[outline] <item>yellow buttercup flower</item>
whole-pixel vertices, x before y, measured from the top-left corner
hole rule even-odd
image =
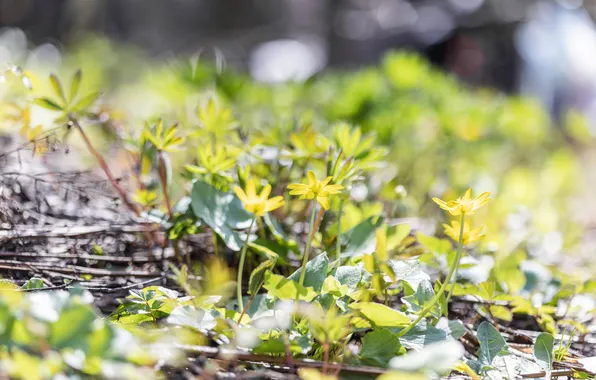
[[[329,183],[333,177],[329,176],[322,181],[317,180],[315,174],[310,170],[307,175],[308,177],[308,184],[290,184],[287,188],[291,190],[289,194],[292,195],[300,195],[300,199],[316,199],[323,209],[328,210],[330,206],[329,195],[339,194],[344,187],[342,185],[334,184],[330,185]]]
[[[462,241],[464,245],[467,245],[474,242],[479,240],[486,235],[483,234],[484,226],[479,227],[471,230],[470,224],[467,220],[464,222],[463,237]],[[444,229],[444,233],[456,241],[458,241],[460,233],[461,225],[459,221],[452,221],[451,225],[443,224]]]
[[[258,216],[263,216],[268,212],[272,211],[280,207],[284,204],[283,196],[278,196],[268,199],[271,192],[271,186],[268,184],[264,186],[259,195],[256,192],[256,186],[254,181],[252,178],[246,181],[246,192],[237,186],[234,187],[234,191],[244,205],[245,210]]]
[[[454,201],[444,201],[438,198],[433,198],[433,201],[439,205],[443,209],[449,212],[450,214],[455,216],[463,214],[466,215],[471,215],[490,200],[490,192],[484,192],[478,197],[472,200],[471,195],[472,189],[468,189],[463,197],[458,198]]]

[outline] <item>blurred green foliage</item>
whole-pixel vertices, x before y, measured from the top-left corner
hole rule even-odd
[[[531,258],[552,247],[552,234],[563,236],[566,245],[554,246],[558,253],[576,244],[581,231],[570,205],[582,185],[577,145],[592,138],[582,116],[571,111],[557,127],[536,101],[467,87],[408,51],[387,53],[381,65],[350,72],[323,72],[303,83],[262,84],[232,69],[221,70],[202,60],[153,61],[101,39],[89,40],[63,56],[63,63],[47,81],[49,73],[12,70],[0,94],[0,120],[5,131],[24,131],[25,139],[41,144],[34,134],[65,126],[65,120],[80,120],[84,132],[101,152],[116,148],[126,159],[109,162],[133,173],[129,188],[136,192],[132,198],[150,220],[162,224],[176,241],[200,230],[213,230],[212,248],[238,252],[248,241],[250,277],[246,311],[229,301],[234,285],[232,272],[221,259],[202,266],[174,268],[175,279],[188,298],[166,288],[154,287],[132,291],[107,321],[97,318],[81,293],[40,293],[50,305],[56,297],[63,297],[53,319],[26,326],[34,295],[2,292],[0,300],[0,336],[8,345],[1,352],[14,378],[35,378],[33,373],[20,373],[49,350],[56,359],[44,365],[51,374],[73,369],[92,376],[108,367],[94,365],[96,360],[145,365],[105,348],[96,352],[94,335],[142,326],[184,341],[192,334],[173,333],[183,328],[221,344],[245,348],[257,354],[283,355],[369,364],[431,375],[448,372],[460,357],[445,359],[446,364],[430,369],[444,349],[425,350],[428,343],[451,343],[463,334],[461,324],[441,318],[439,310],[446,310],[446,300],[403,337],[398,333],[434,298],[437,288],[426,272],[429,268],[442,275],[457,255],[451,242],[435,231],[446,216],[429,202],[433,196],[451,200],[468,188],[492,192],[493,202],[473,216],[486,224],[486,237],[460,267],[478,280],[456,287],[456,297],[474,297],[486,304],[478,311],[501,321],[511,321],[516,313],[534,318],[541,330],[557,332],[556,303],[582,293],[593,293],[591,284],[553,272],[552,279],[526,263],[545,268]],[[289,183],[303,183],[310,169],[320,178],[331,177],[346,190],[331,199],[330,210],[320,217],[311,241],[320,254],[296,272],[294,263],[301,250],[309,203],[289,198],[286,189]],[[246,230],[253,219],[230,189],[236,183],[243,187],[249,179],[272,185],[271,195],[284,195],[286,204],[258,221],[258,236]],[[488,372],[507,354],[488,345],[500,332],[483,324],[479,360],[458,368],[467,371]],[[390,358],[425,347],[412,368]],[[363,337],[360,353],[346,347],[353,337]],[[79,367],[73,367],[67,354],[83,350]],[[67,97],[59,78],[73,78]],[[304,309],[286,304],[297,299],[310,302]],[[71,145],[84,148],[78,136],[68,136]],[[162,198],[176,202],[166,215]],[[391,346],[391,353],[379,355],[379,347]],[[543,297],[533,303],[526,299],[537,294]],[[305,284],[296,281],[305,270]],[[74,323],[59,323],[66,317]]]

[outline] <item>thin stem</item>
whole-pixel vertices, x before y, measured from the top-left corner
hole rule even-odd
[[[168,188],[166,172],[164,152],[158,150],[159,174],[160,180],[169,217],[172,221],[174,218],[174,214],[172,208]],[[172,243],[176,258],[179,263],[182,263],[182,257],[179,246],[177,240],[173,240]],[[190,258],[187,254],[187,263],[190,267]]]
[[[216,257],[218,257],[220,256],[219,252],[217,235],[215,231],[213,229],[212,232],[212,244],[214,249],[214,253]]]
[[[170,218],[173,219],[174,215],[173,214],[167,183],[167,179],[165,167],[165,160],[163,151],[158,151],[159,171],[160,180],[168,212]]]
[[[246,306],[243,308],[240,316],[238,320],[239,325],[240,324],[244,315],[245,315],[250,306],[254,300],[256,293],[251,295]]]
[[[324,344],[323,343],[324,354],[322,372],[325,375],[329,374],[328,373],[327,367],[329,362],[329,356],[330,346],[328,342],[326,340]]]
[[[136,206],[129,200],[126,193],[115,178],[105,160],[103,157],[95,148],[79,123],[77,119],[71,116],[69,118],[71,126],[72,124],[78,130],[85,143],[87,148],[90,152],[95,158],[106,175],[109,181],[120,197],[124,203],[137,217],[140,216],[140,213]]]
[[[266,235],[265,236],[265,231],[263,222],[261,218],[258,218],[257,220],[257,224],[259,233],[259,237],[262,239],[265,239]]]
[[[256,214],[252,220],[250,226],[247,231],[247,235],[241,252],[238,271],[237,276],[237,292],[238,310],[244,310],[244,307],[242,297],[242,285],[243,271],[246,254],[248,246],[248,241],[250,236],[250,232],[257,218]]]
[[[400,337],[404,335],[414,328],[432,309],[439,300],[442,295],[443,295],[453,276],[459,266],[459,262],[461,258],[463,250],[463,238],[465,214],[462,214],[460,222],[461,223],[459,240],[455,259],[451,267],[445,280],[440,288],[436,294],[431,300],[421,311],[416,319],[410,324],[405,328],[397,333],[397,337]]]
[[[316,201],[313,201],[313,208],[310,221],[309,229],[309,233],[303,257],[302,264],[301,268],[302,268],[299,282],[302,286],[304,283],[306,272],[306,265],[308,261],[310,253],[310,249],[315,232],[314,227],[316,211]]]
[[[321,221],[325,211],[326,210],[321,207],[316,217],[314,227],[314,231],[318,231],[320,226]]]
[[[337,218],[338,218],[337,224],[336,243],[336,254],[337,266],[339,267],[341,263],[341,244],[340,240],[341,232],[341,220],[343,208],[343,202],[344,202],[343,198],[344,197],[340,198],[340,202],[338,214]]]
[[[464,224],[464,219],[465,217],[463,213],[460,222],[461,223],[460,228],[460,232],[457,249],[456,258],[457,265],[454,264],[455,268],[455,271],[453,275],[453,279],[457,279],[457,275],[459,267],[459,262],[463,254],[463,246]],[[445,301],[445,306],[444,315],[447,316],[448,314],[448,304],[453,292],[455,287],[455,282],[451,287]],[[450,281],[445,281],[448,282]],[[490,315],[490,310],[489,313]]]

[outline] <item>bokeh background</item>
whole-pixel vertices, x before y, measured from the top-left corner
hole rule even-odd
[[[504,260],[520,251],[554,264],[569,252],[589,262],[595,251],[596,207],[593,139],[596,133],[596,3],[579,0],[182,0],[0,0],[0,63],[17,64],[37,76],[33,84],[43,92],[47,73],[54,72],[67,79],[79,66],[85,72],[84,90],[106,92],[98,112],[103,129],[89,128],[122,176],[130,175],[120,150],[112,143],[115,136],[138,137],[143,121],[161,116],[190,128],[197,125],[196,108],[214,95],[231,107],[245,136],[250,136],[252,146],[286,144],[298,160],[327,151],[317,132],[332,138],[335,123],[345,121],[377,136],[376,145],[387,148],[382,170],[372,171],[370,182],[354,187],[349,228],[367,216],[384,211],[390,219],[441,215],[429,199],[433,196],[452,197],[470,187],[495,193],[494,205],[482,219],[489,231],[485,246]],[[187,151],[172,157],[173,169],[183,173],[184,164],[196,159],[196,147],[190,144]],[[45,125],[50,118],[43,110],[35,110],[31,117]],[[48,163],[63,168],[79,161],[55,158]],[[182,196],[183,185],[174,188],[174,196]],[[11,99],[10,92],[2,92],[3,99]]]
[[[594,117],[596,110],[593,87],[596,80],[596,33],[592,16],[596,13],[596,3],[580,0],[248,0],[172,0],[0,0],[0,27],[17,27],[24,30],[30,42],[37,44],[50,43],[61,49],[89,34],[102,35],[137,46],[158,58],[182,54],[208,56],[250,72],[257,80],[272,81],[306,78],[327,67],[353,68],[378,62],[388,49],[405,48],[421,52],[432,62],[455,74],[464,81],[476,86],[488,86],[511,93],[519,92],[539,97],[557,118],[568,106],[578,107]],[[7,52],[0,49],[0,60],[8,60]]]

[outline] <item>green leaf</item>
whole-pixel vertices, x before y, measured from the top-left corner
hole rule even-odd
[[[256,242],[252,242],[248,244],[250,248],[251,248],[263,254],[269,259],[273,259],[277,260],[280,256],[275,252],[269,248],[260,244],[254,243]]]
[[[83,344],[84,340],[93,328],[93,323],[95,319],[95,315],[91,309],[85,305],[73,305],[62,310],[59,319],[51,325],[51,332],[49,341],[52,347],[58,349],[69,347],[76,347]]]
[[[82,71],[79,69],[74,75],[71,84],[70,92],[69,97],[69,102],[72,102],[76,96],[78,92],[82,78]]]
[[[392,269],[397,279],[407,282],[413,289],[417,289],[420,284],[425,281],[430,281],[430,276],[426,272],[422,270],[421,266],[418,260],[414,259],[410,260],[389,260],[388,264]]]
[[[216,327],[217,322],[213,315],[206,311],[201,309],[196,309],[190,306],[177,306],[170,314],[167,318],[167,323],[170,324],[190,328],[199,331],[205,332]]]
[[[387,329],[375,329],[367,334],[362,340],[362,348],[358,356],[362,363],[362,364],[380,367],[387,367],[388,361],[399,353],[401,345],[397,336]]]
[[[313,287],[315,291],[319,292],[327,275],[329,261],[326,253],[324,252],[317,256],[306,264],[306,273],[304,282],[304,286],[309,287]],[[303,268],[299,268],[288,278],[298,282]]]
[[[264,281],[265,272],[272,269],[275,265],[277,259],[268,259],[263,262],[255,268],[252,272],[250,276],[248,290],[249,295],[256,295],[261,287]]]
[[[23,284],[22,289],[40,289],[46,287],[47,287],[43,281],[42,279],[36,277],[32,277]]]
[[[50,99],[45,97],[43,98],[34,98],[32,102],[37,105],[46,109],[54,111],[62,111],[63,109],[62,107]]]
[[[408,296],[402,297],[402,300],[408,307],[412,312],[417,313],[422,310],[427,303],[432,300],[435,294],[432,285],[429,281],[422,281],[418,286],[415,294]],[[431,310],[431,314],[437,317],[440,316],[440,310],[439,306],[436,302]]]
[[[462,345],[456,341],[451,340],[430,344],[420,351],[411,351],[404,355],[395,357],[389,361],[389,368],[411,372],[415,372],[421,370],[433,372],[440,375],[450,371],[455,364],[460,361],[463,356],[465,351]]]
[[[490,366],[495,358],[506,346],[506,341],[493,325],[485,321],[480,324],[477,332],[477,336],[480,343],[480,347],[477,355],[479,364],[483,367]]]
[[[199,218],[204,222],[220,236],[228,248],[235,251],[239,251],[244,242],[238,233],[233,229],[248,228],[252,220],[252,215],[246,212],[240,201],[234,194],[222,192],[211,185],[202,181],[195,181],[191,193],[191,207],[195,216]]]
[[[525,259],[525,253],[521,252],[515,252],[497,261],[496,261],[492,271],[496,280],[507,290],[509,294],[514,295],[518,294],[524,287],[527,281],[526,276],[520,267],[520,263]]]
[[[312,301],[319,294],[311,287],[305,287],[294,281],[286,278],[280,275],[273,274],[270,272],[266,272],[265,277],[265,282],[263,287],[269,291],[269,295],[284,300],[300,300],[308,302]]]
[[[94,92],[84,97],[71,107],[71,110],[75,112],[79,112],[83,111],[90,106],[97,100],[100,95],[100,92]]]
[[[55,94],[63,101],[64,105],[66,105],[67,101],[63,90],[60,82],[56,75],[52,74],[49,77],[50,82]]]
[[[498,319],[510,322],[513,318],[513,314],[512,312],[508,307],[500,305],[492,305],[489,307],[490,313],[494,318],[498,318]]]
[[[112,325],[111,327],[108,323],[97,323],[100,321],[95,321],[93,329],[87,340],[87,347],[86,354],[90,357],[94,356],[98,356],[102,357],[110,348],[113,339],[115,335]]]
[[[423,372],[418,372],[414,373],[410,372],[394,371],[389,371],[380,375],[376,380],[428,380],[428,376]]]
[[[452,336],[451,331],[447,331],[448,329],[438,327],[430,324],[424,319],[423,319],[412,329],[407,333],[399,338],[402,345],[410,350],[421,350],[427,345],[447,340]],[[397,329],[392,329],[393,333],[398,333],[402,328]]]
[[[343,257],[350,257],[367,253],[371,253],[375,250],[376,234],[376,229],[382,225],[383,219],[382,217],[371,217],[356,225],[353,229],[342,235],[346,242],[346,246],[340,255]]]
[[[417,232],[416,236],[419,242],[423,245],[430,251],[434,253],[441,254],[445,254],[451,250],[452,246],[448,240],[444,239],[440,239],[432,236],[428,236]]]
[[[369,274],[365,270],[359,267],[349,266],[341,266],[335,271],[334,277],[343,285],[347,285],[350,290],[355,290],[362,280],[364,276]]]
[[[547,373],[547,378],[549,375],[552,371],[553,357],[554,339],[553,335],[543,332],[538,335],[535,343],[533,353],[538,363],[543,370]]]
[[[284,339],[280,337],[280,338],[269,339],[261,343],[257,346],[252,349],[253,354],[281,354],[285,353],[286,345],[285,347]]]
[[[324,281],[321,290],[321,294],[330,294],[336,297],[343,297],[348,293],[349,289],[347,285],[342,285],[339,280],[332,276],[328,276]]]
[[[389,228],[387,242],[387,246],[389,250],[393,249],[399,246],[402,242],[409,234],[411,231],[411,226],[408,224],[399,224]]]
[[[406,325],[412,322],[408,316],[401,312],[379,303],[369,302],[351,303],[350,308],[361,311],[360,312],[363,316],[377,327],[393,327]]]

